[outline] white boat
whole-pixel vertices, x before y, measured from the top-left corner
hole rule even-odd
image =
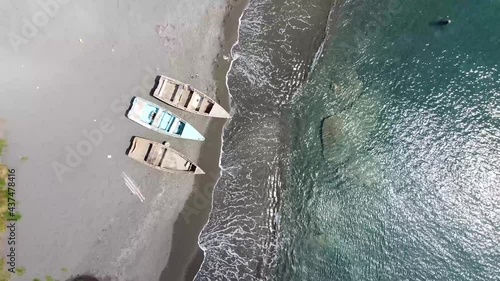
[[[134,137],[131,145],[127,153],[129,157],[155,169],[167,172],[189,174],[204,174],[204,171],[201,169],[193,162],[179,152],[170,147],[168,141],[163,144],[142,138],[138,137]]]
[[[153,94],[154,97],[169,105],[177,108],[181,110],[196,114],[210,117],[225,118],[230,118],[230,114],[220,105],[208,96],[200,91],[187,84],[168,77],[161,75],[159,79],[159,82]]]
[[[132,103],[131,107],[127,113],[127,117],[132,120],[145,127],[166,135],[184,139],[204,141],[205,139],[194,127],[170,111],[144,99],[139,97],[134,97]]]

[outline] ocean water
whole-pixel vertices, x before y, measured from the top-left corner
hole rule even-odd
[[[208,222],[199,237],[199,244],[205,253],[204,260],[195,280],[265,280],[271,277],[276,266],[278,246],[280,195],[286,184],[285,176],[289,166],[290,120],[291,104],[307,75],[315,55],[325,36],[324,32],[331,5],[323,0],[309,0],[308,9],[303,9],[293,1],[261,0],[263,1],[251,1],[241,21],[239,44],[232,51],[235,60],[228,75],[228,84],[232,98],[232,117],[224,132],[221,165],[222,169],[221,176],[214,190],[212,209]]]
[[[500,19],[500,2],[492,0],[473,1],[389,0],[372,1],[288,0],[251,1],[242,20],[239,43],[232,52],[235,60],[228,77],[234,115],[225,130],[222,161],[222,175],[215,189],[212,213],[199,239],[205,258],[195,280],[500,280],[500,73],[500,33],[495,25]],[[432,23],[441,18],[449,18],[453,22],[443,28]],[[330,125],[328,142],[322,139],[325,117]]]
[[[337,6],[338,18],[330,24],[331,37],[326,41],[323,51],[301,93],[293,101],[291,133],[292,138],[290,168],[287,178],[287,187],[282,199],[281,246],[274,280],[500,280],[500,71],[500,31],[491,23],[500,21],[500,1],[399,1],[347,1]],[[334,126],[326,128],[333,137],[322,143],[322,122],[325,117],[330,117]],[[432,25],[439,18],[450,18],[452,23],[443,27]]]

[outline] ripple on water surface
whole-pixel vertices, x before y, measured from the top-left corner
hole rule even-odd
[[[300,97],[296,98],[293,108],[292,153],[286,189],[283,195],[281,229],[283,236],[276,280],[495,280],[500,277],[499,255],[500,229],[500,121],[498,114],[500,107],[500,79],[498,64],[500,53],[491,46],[497,40],[496,33],[489,23],[499,20],[500,4],[495,1],[483,1],[479,4],[465,1],[405,1],[404,5],[396,1],[346,1],[341,10],[341,19],[332,26],[334,37],[328,43]],[[431,26],[429,22],[448,15],[454,22],[445,28]],[[321,124],[327,116],[328,142],[321,142]]]

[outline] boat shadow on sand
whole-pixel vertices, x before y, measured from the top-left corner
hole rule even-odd
[[[125,151],[125,155],[129,156],[128,155],[132,147],[133,141],[136,136],[132,136],[130,139],[129,146]]]
[[[157,75],[154,82],[154,86],[152,88],[149,93],[149,96],[154,97],[154,93],[156,90],[159,84],[161,76],[159,75]]]

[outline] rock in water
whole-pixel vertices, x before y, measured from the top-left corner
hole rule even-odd
[[[337,120],[334,116],[330,116],[325,118],[322,120],[322,139],[323,149],[326,147],[334,144],[336,139],[336,132],[339,128],[338,124],[338,118]]]
[[[323,155],[324,159],[335,164],[339,164],[343,163],[348,160],[349,154],[349,149],[346,149],[344,140],[345,136],[345,132],[344,123],[340,117],[336,116],[330,116],[322,119],[321,136],[321,140],[323,151]]]

